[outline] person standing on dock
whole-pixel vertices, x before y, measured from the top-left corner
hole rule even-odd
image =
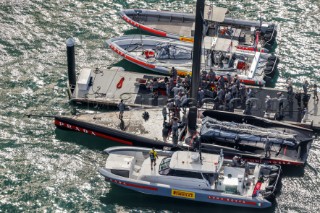
[[[170,129],[170,124],[169,123],[165,121],[163,125],[162,134],[164,143],[165,142],[167,142],[167,139],[169,135]]]
[[[271,154],[271,143],[268,137],[265,144],[264,152],[265,150],[265,158],[270,158]]]
[[[159,84],[157,78],[154,78],[152,84],[153,91],[152,89],[153,95],[152,94],[153,98],[157,98],[159,93]]]
[[[302,93],[301,88],[295,95],[296,101],[297,99],[298,109],[301,110],[301,91]]]
[[[204,98],[204,92],[202,88],[200,88],[198,89],[197,102],[199,107],[203,106],[202,105],[202,101]]]
[[[118,105],[119,111],[119,119],[122,120],[123,119],[123,115],[125,108],[125,103],[124,105],[123,101],[122,99]]]
[[[157,151],[156,153],[155,148],[152,148],[152,149],[149,153],[150,158],[151,162],[151,170],[153,170],[153,167],[157,166],[156,165],[156,159],[158,158]]]
[[[266,96],[265,105],[266,111],[264,112],[268,113],[271,112],[271,107],[272,107],[271,103],[271,99],[269,95]]]
[[[173,67],[172,66],[171,73],[174,81],[176,81],[178,75],[177,70]]]
[[[278,94],[279,98],[278,96],[279,106],[279,112],[282,116],[283,112],[282,114],[283,111],[284,105],[284,100],[285,98],[282,92],[279,92]]]
[[[232,78],[229,72],[227,75],[227,87],[229,88],[231,86],[232,82]]]
[[[172,140],[175,145],[177,145],[178,141],[178,125],[179,119],[177,117],[173,117],[171,121],[172,135]]]
[[[288,80],[287,93],[287,98],[289,103],[292,103],[293,101],[293,90],[292,81],[290,80]]]
[[[167,114],[167,109],[165,105],[162,110],[162,114],[164,119],[164,123],[167,119],[167,116],[168,112]]]
[[[317,84],[314,84],[313,87],[313,95],[315,96],[312,98],[317,100],[314,100],[318,102],[319,100],[317,93]]]

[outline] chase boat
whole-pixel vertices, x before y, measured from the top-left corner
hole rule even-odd
[[[274,198],[280,178],[281,169],[280,166],[249,163],[238,164],[238,161],[224,159],[222,150],[220,154],[212,154],[184,151],[170,151],[156,150],[158,156],[156,168],[151,169],[151,162],[149,158],[149,153],[150,149],[146,148],[132,147],[112,147],[103,151],[108,154],[105,166],[99,169],[100,173],[107,181],[128,189],[147,194],[202,202],[253,208],[267,208],[273,204],[269,201]]]
[[[225,8],[215,7],[211,5],[206,5],[204,13],[205,27],[205,33],[207,36],[216,37],[220,40],[227,39],[236,42],[237,49],[241,50],[252,51],[261,50],[268,51],[264,48],[270,49],[275,42],[277,34],[277,26],[272,23],[262,22],[262,20],[257,21],[245,20],[231,18],[225,16],[229,11]],[[187,13],[141,9],[127,9],[119,12],[121,18],[129,24],[142,30],[155,35],[179,40],[189,42],[194,42],[195,18],[195,14]]]

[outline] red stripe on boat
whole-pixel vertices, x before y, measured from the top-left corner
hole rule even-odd
[[[143,66],[153,69],[155,69],[155,65],[149,64],[145,62],[139,60],[133,57],[122,52],[113,45],[110,45],[108,46],[118,54],[123,57],[132,62],[140,65]]]
[[[139,28],[143,30],[159,36],[166,37],[167,35],[167,33],[159,30],[157,30],[153,28],[148,27],[144,25],[140,24],[139,23],[134,21],[127,16],[125,15],[123,15],[122,18],[128,23],[135,27]]]
[[[125,181],[120,181],[109,178],[111,182],[122,185],[126,186],[131,187],[137,188],[150,190],[155,191],[156,191],[159,189],[155,187],[140,185],[131,183],[123,182]]]
[[[125,140],[121,139],[111,136],[100,133],[97,133],[96,131],[96,136],[97,136],[113,141],[124,144],[132,146],[133,144],[132,142]]]
[[[55,118],[55,122],[54,122],[57,127],[62,127],[75,131],[85,133],[91,135],[100,137],[113,141],[124,144],[133,146],[132,145],[134,144],[130,141],[129,141],[121,139],[111,136],[97,132],[80,127],[66,123],[60,121],[56,119]]]
[[[239,46],[241,45],[235,47],[240,50],[252,51],[255,51],[255,48],[253,47],[251,47]]]

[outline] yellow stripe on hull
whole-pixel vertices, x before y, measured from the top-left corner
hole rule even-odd
[[[188,42],[192,42],[193,43],[194,42],[194,38],[184,37],[181,36],[180,39],[180,41]]]

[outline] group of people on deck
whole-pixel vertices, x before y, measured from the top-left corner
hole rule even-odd
[[[267,95],[265,101],[265,112],[268,113],[272,111],[272,99],[277,99],[278,105],[278,113],[283,114],[284,107],[284,103],[286,100],[289,104],[293,104],[295,98],[297,101],[298,109],[301,113],[305,113],[308,107],[309,97],[308,93],[311,89],[311,91],[313,95],[313,99],[315,99],[315,104],[317,104],[319,100],[317,92],[317,84],[313,84],[311,87],[306,79],[306,82],[305,80],[302,86],[302,91],[301,89],[296,92],[294,92],[292,83],[291,79],[288,79],[287,84],[287,96],[282,92],[277,93],[277,97],[275,98],[271,98],[270,95]]]

